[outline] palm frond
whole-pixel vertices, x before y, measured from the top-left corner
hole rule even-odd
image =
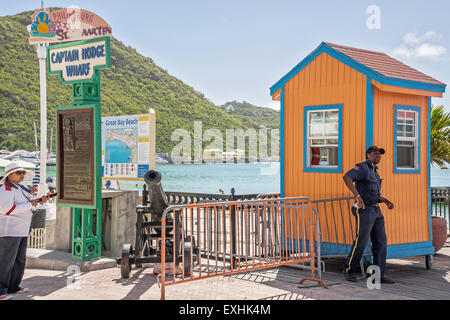
[[[430,125],[431,143],[431,151],[430,149],[431,162],[441,167],[441,168],[445,167],[446,163],[450,163],[450,113],[445,111],[444,106],[440,106],[436,107],[432,104],[431,111],[431,121]]]

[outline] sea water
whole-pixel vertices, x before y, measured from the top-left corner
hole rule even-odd
[[[231,189],[235,188],[235,194],[248,194],[271,193],[279,192],[280,181],[279,166],[278,162],[271,163],[253,163],[247,164],[243,163],[229,164],[157,164],[155,169],[160,172],[162,177],[161,181],[164,191],[170,191],[194,193],[198,193],[221,194],[220,189],[226,194],[231,194]],[[144,183],[143,181],[119,181],[121,189],[142,190]]]
[[[106,155],[105,156],[106,162],[109,163],[129,163],[131,159],[131,150],[126,144],[121,141],[117,140],[112,140],[107,142],[106,141],[106,145],[105,149],[108,150]]]
[[[235,188],[235,194],[245,194],[274,193],[280,191],[280,167],[279,162],[274,162],[264,163],[253,163],[247,164],[243,163],[233,164],[157,164],[156,169],[162,174],[162,186],[165,191],[171,191],[197,193],[203,193],[220,194],[219,189],[223,190],[225,194],[231,194],[231,188]],[[450,187],[450,169],[443,170],[438,167],[432,166],[431,173],[431,187]],[[142,190],[143,181],[120,181],[120,185],[121,189],[130,190]],[[49,166],[47,169],[47,176],[56,177],[56,166]],[[5,171],[2,167],[0,174]]]

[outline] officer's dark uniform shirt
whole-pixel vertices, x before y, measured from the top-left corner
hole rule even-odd
[[[374,165],[368,160],[359,163],[353,168],[346,173],[352,180],[354,182],[356,182],[355,186],[358,192],[366,205],[375,205],[382,202],[381,193],[381,179],[379,176],[377,171],[378,167]]]

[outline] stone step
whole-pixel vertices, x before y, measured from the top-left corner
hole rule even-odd
[[[69,267],[74,266],[79,268],[80,272],[87,272],[97,270],[117,267],[116,260],[111,258],[107,258],[103,257],[85,261],[86,260],[80,260],[72,259],[72,254],[68,252],[58,251],[54,250],[36,249],[28,248],[27,251],[26,268],[31,269],[39,269],[56,270],[67,271]]]

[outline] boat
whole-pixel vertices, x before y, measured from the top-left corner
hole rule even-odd
[[[47,166],[56,166],[56,158],[57,160],[56,154],[52,153],[49,153],[47,159]]]
[[[11,154],[11,152],[7,150],[0,150],[0,158],[2,158],[10,154]]]
[[[155,156],[155,163],[160,164],[166,164],[170,162],[168,161],[167,160],[157,156]]]

